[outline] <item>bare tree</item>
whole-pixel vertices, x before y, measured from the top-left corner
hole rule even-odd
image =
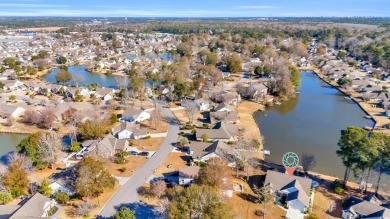
[[[91,203],[87,202],[86,202],[79,204],[76,209],[75,211],[75,215],[76,214],[80,216],[86,216],[90,214],[88,213],[92,212],[90,211],[96,207]]]
[[[316,166],[317,162],[315,156],[312,154],[303,153],[301,159],[302,166],[305,173],[306,173],[311,170]]]
[[[38,124],[40,121],[40,114],[34,110],[30,109],[32,110],[25,110],[23,116],[23,120],[25,123],[34,124]]]
[[[162,180],[158,180],[160,181],[157,181],[151,184],[151,186],[150,190],[151,194],[159,198],[164,195],[165,195],[167,188],[166,183]]]
[[[55,132],[51,132],[49,133],[45,133],[40,135],[39,140],[37,145],[38,149],[42,162],[47,163],[48,163],[50,168],[56,161],[57,159],[57,152],[60,145],[60,140]]]
[[[234,149],[234,155],[236,162],[236,174],[238,177],[238,170],[240,166],[239,164],[241,164],[246,172],[246,179],[249,180],[249,171],[252,166],[252,159],[256,150],[256,146],[254,141],[248,141],[241,138],[235,146]],[[238,164],[237,163],[238,160]]]
[[[80,74],[74,74],[72,77],[72,81],[76,87],[79,87],[79,83],[84,82],[85,80],[85,78]]]
[[[55,98],[50,101],[51,103],[52,104],[53,104],[56,109],[61,103],[61,101],[57,98]]]
[[[194,118],[196,114],[197,110],[197,106],[196,106],[194,101],[191,101],[187,100],[187,103],[185,108],[186,114],[189,120],[189,123],[192,124],[193,124]]]
[[[159,214],[159,218],[164,219],[168,218],[169,206],[169,202],[168,198],[163,198],[162,200],[161,198],[156,208],[156,210]]]
[[[11,115],[9,116],[8,116],[5,123],[3,124],[6,126],[13,126],[13,125],[15,122],[15,118]]]
[[[51,128],[53,124],[56,119],[55,113],[53,109],[49,109],[47,108],[41,111],[41,115],[39,124],[44,128],[49,129]]]
[[[271,195],[270,188],[266,185],[262,186],[264,187],[258,188],[255,184],[253,190],[257,197],[257,201],[261,203],[262,203],[263,207],[261,214],[263,218],[264,219],[265,219],[266,213],[266,212],[271,210],[271,205],[269,205],[271,199]]]
[[[34,172],[34,169],[32,161],[24,154],[21,154],[14,152],[7,156],[7,165],[10,166],[14,164],[18,164],[19,166],[20,162],[22,165],[21,165],[24,170],[26,170],[26,172],[31,174],[32,173]]]

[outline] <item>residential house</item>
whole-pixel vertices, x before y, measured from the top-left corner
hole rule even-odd
[[[148,136],[148,133],[147,128],[141,128],[140,124],[136,124],[125,121],[125,122],[117,126],[112,129],[112,134],[119,139],[140,139]]]
[[[178,172],[179,172],[178,176],[179,178],[178,183],[179,181],[179,185],[186,186],[193,184],[199,173],[200,167],[196,166],[188,166],[180,168]]]
[[[211,101],[208,100],[203,98],[201,98],[194,100],[194,101],[196,105],[198,110],[201,111],[206,111],[211,109]]]
[[[127,121],[133,123],[137,123],[150,119],[150,114],[147,112],[143,110],[139,110],[131,108],[127,108],[124,113],[122,113],[121,121]]]
[[[35,218],[45,217],[49,217],[48,213],[50,209],[56,205],[57,204],[54,199],[47,198],[47,197],[39,193],[36,193],[18,205],[10,205],[14,208],[17,208],[16,211],[12,212],[8,218],[13,219]],[[0,215],[3,213],[0,207]]]
[[[81,159],[85,157],[86,156],[97,156],[95,157],[102,156],[108,158],[113,156],[117,153],[123,151],[128,151],[129,149],[129,143],[127,140],[123,139],[119,139],[115,138],[112,134],[109,134],[102,139],[92,140],[88,140],[82,143],[83,149],[79,151],[76,155],[76,159]]]
[[[3,89],[6,90],[15,90],[20,91],[28,89],[24,86],[23,82],[22,82],[18,80],[2,80],[4,81],[0,81],[0,83],[4,84]]]
[[[215,124],[218,122],[224,122],[228,124],[238,124],[240,121],[238,113],[235,111],[220,111],[216,112],[210,112],[210,116],[211,124]]]
[[[248,96],[252,99],[262,98],[266,96],[268,92],[268,87],[266,86],[262,83],[257,83],[259,84],[251,84],[248,89],[249,91]]]
[[[280,199],[280,201],[284,200],[288,207],[299,211],[303,213],[307,211],[310,206],[311,192],[312,180],[308,178],[299,177],[279,172],[268,170],[266,176],[264,184],[265,186],[269,186],[273,195],[274,195],[276,199]]]
[[[17,118],[22,117],[26,109],[23,107],[18,106],[14,105],[10,105],[2,104],[0,108],[0,117],[7,118],[8,116],[12,116],[13,118]]]
[[[114,89],[106,88],[97,88],[95,93],[95,97],[103,99],[105,101],[107,101],[113,99],[115,94],[115,90]]]
[[[234,161],[234,153],[232,147],[220,140],[219,140],[212,143],[204,142],[199,142],[193,141],[191,142],[190,151],[190,155],[194,161],[203,162],[207,162],[210,158],[217,157],[224,159],[229,165],[230,166],[234,166],[235,162]]]
[[[216,112],[230,112],[235,111],[234,107],[230,105],[225,103],[224,101],[223,103],[221,103],[217,106],[215,107],[213,111]]]
[[[222,102],[224,102],[231,105],[236,105],[240,103],[241,101],[241,96],[236,92],[224,92],[222,95]]]
[[[390,212],[389,205],[383,205],[380,200],[379,200],[374,196],[368,196],[363,199],[358,198],[353,196],[352,196],[345,202],[344,207],[342,211],[342,218],[349,219],[359,219],[363,218],[372,219],[385,219],[390,218]]]
[[[215,141],[219,140],[228,141],[236,141],[238,138],[238,128],[236,124],[227,124],[224,122],[217,122],[212,129],[197,129],[196,132],[196,139],[198,140],[202,140],[204,135],[206,135],[207,136],[209,140]]]

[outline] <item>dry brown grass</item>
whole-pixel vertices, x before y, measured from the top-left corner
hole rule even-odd
[[[163,176],[164,173],[168,173],[172,172],[177,171],[182,167],[185,167],[186,165],[186,161],[189,157],[184,153],[171,152],[169,155],[160,166],[159,166],[154,174],[156,176]],[[171,168],[166,167],[170,164],[172,165]]]
[[[114,188],[101,194],[98,198],[90,198],[90,202],[93,204],[97,206],[97,207],[92,210],[89,217],[87,218],[96,218],[96,217],[103,207],[105,203],[109,202],[108,201],[111,197],[120,187],[121,186],[117,185]],[[64,218],[81,219],[84,217],[81,217],[74,215],[75,207],[67,205],[62,208],[58,215],[58,218]],[[80,204],[84,201],[80,200],[74,200],[72,201],[75,205]]]
[[[133,145],[135,148],[136,146],[138,150],[140,150],[154,151],[158,150],[158,149],[163,142],[165,138],[159,137],[161,138],[154,138],[135,140],[133,139],[129,140]]]
[[[167,123],[163,118],[158,125],[156,130],[155,127],[156,126],[149,121],[150,120],[144,121],[141,124],[141,125],[146,128],[148,128],[148,132],[152,134],[157,133],[164,133],[168,131],[168,125]]]
[[[128,156],[127,158],[128,162],[124,164],[117,164],[113,162],[110,162],[108,166],[108,171],[112,174],[119,177],[129,177],[133,175],[135,171],[137,171],[147,160],[147,158],[143,156]],[[127,169],[123,172],[119,171],[120,168],[122,168],[124,167]]]
[[[247,101],[244,101],[237,107],[237,111],[239,115],[240,119],[239,128],[245,130],[244,133],[243,137],[248,140],[255,139],[259,141],[260,142],[262,142],[262,138],[259,127],[257,125],[255,119],[254,121],[253,113],[259,109],[265,108],[264,107],[264,106],[260,104],[252,102]],[[259,149],[262,149],[262,145],[261,148]]]

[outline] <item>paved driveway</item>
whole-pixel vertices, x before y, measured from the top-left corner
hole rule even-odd
[[[103,208],[99,214],[100,218],[110,217],[115,214],[116,210],[123,206],[129,206],[132,210],[137,210],[132,208],[132,206],[139,206],[139,199],[137,189],[142,186],[153,173],[155,169],[157,169],[173,149],[172,143],[176,142],[178,137],[180,123],[176,119],[172,112],[167,108],[162,108],[162,113],[166,119],[169,125],[168,133],[163,143],[155,154],[137,171],[133,175],[111,198],[106,204]]]
[[[299,211],[296,210],[292,208],[289,208],[286,215],[286,219],[304,219],[304,214]]]

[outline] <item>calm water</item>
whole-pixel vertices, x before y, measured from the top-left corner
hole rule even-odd
[[[301,72],[302,86],[299,90],[301,92],[296,99],[286,102],[281,105],[272,107],[264,112],[256,112],[255,117],[260,126],[261,132],[265,139],[265,149],[270,150],[272,155],[265,157],[270,161],[281,164],[282,156],[287,152],[291,151],[301,155],[303,152],[315,155],[317,162],[317,166],[313,170],[317,172],[342,178],[345,169],[340,158],[336,155],[337,143],[340,137],[340,130],[345,129],[349,126],[355,126],[362,127],[366,125],[373,126],[373,121],[362,118],[365,114],[356,103],[349,100],[345,100],[343,95],[337,89],[333,88],[325,83],[312,72]],[[384,176],[381,182],[390,184],[390,176]]]
[[[14,134],[10,134],[0,133],[0,160],[3,161],[8,153],[16,150],[16,146],[19,144],[22,139],[26,137],[26,135]]]
[[[99,84],[100,87],[113,88],[117,88],[116,82],[118,77],[120,78],[121,76],[108,75],[104,74],[97,73],[93,73],[86,71],[84,65],[79,66],[75,65],[76,66],[70,66],[69,65],[68,70],[73,76],[76,75],[80,75],[83,77],[84,81],[80,82],[79,85],[80,86],[84,84],[88,84],[92,82]],[[52,83],[56,83],[55,74],[61,70],[57,68],[54,68],[50,73],[44,76],[44,79],[48,82]]]

